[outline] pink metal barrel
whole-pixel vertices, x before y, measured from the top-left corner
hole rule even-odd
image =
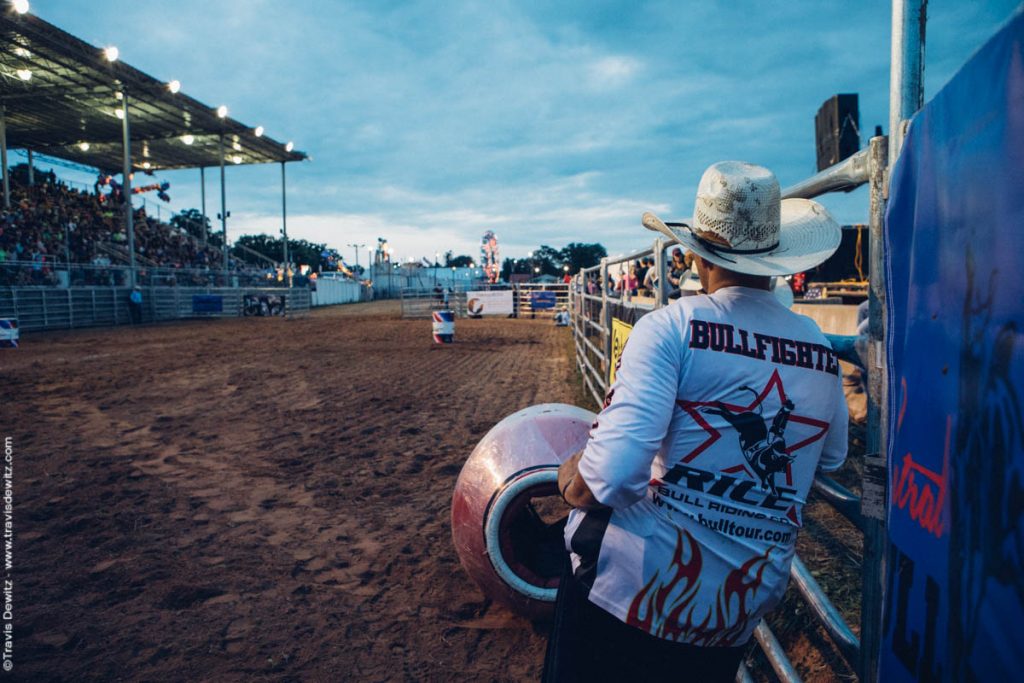
[[[585,446],[595,413],[566,404],[540,404],[517,412],[503,419],[484,436],[467,460],[456,484],[452,504],[452,533],[456,550],[466,571],[488,596],[527,616],[538,617],[551,613],[564,557],[563,530],[568,509],[558,498],[557,466]]]

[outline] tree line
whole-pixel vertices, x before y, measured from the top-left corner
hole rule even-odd
[[[531,256],[523,258],[504,258],[500,277],[508,282],[512,274],[561,276],[567,271],[573,274],[581,269],[597,265],[607,254],[605,247],[598,243],[579,243],[573,242],[560,249],[544,245],[533,251]],[[256,265],[265,265],[266,261],[255,254],[277,263],[283,261],[283,239],[268,235],[243,235],[236,240],[235,245],[246,249],[232,248],[232,255],[239,260]],[[288,239],[289,258],[293,263],[307,264],[316,267],[340,262],[342,258],[338,251],[323,244],[300,239]],[[219,248],[222,244],[222,235],[212,228],[210,220],[197,209],[187,209],[170,218],[171,225],[183,230],[199,239],[203,239],[205,226],[206,238],[209,244]],[[433,265],[459,268],[480,265],[471,255],[456,255],[450,249],[443,256],[443,265],[438,258]],[[360,264],[359,272],[364,270]]]

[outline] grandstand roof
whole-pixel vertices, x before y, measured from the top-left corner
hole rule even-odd
[[[166,84],[119,60],[108,62],[102,50],[31,14],[19,14],[0,6],[0,102],[5,106],[7,145],[12,148],[25,148],[112,172],[123,168],[121,102],[120,93],[123,88],[128,98],[132,164],[135,169],[174,169],[219,166],[219,136],[224,133],[226,163],[250,164],[299,161],[308,157],[300,151],[286,151],[285,144],[265,136],[257,137],[253,128],[229,117],[219,118],[215,109],[180,92],[174,95]],[[185,136],[192,136],[190,145],[185,143]]]

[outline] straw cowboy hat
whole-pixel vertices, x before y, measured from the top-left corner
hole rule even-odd
[[[711,262],[732,271],[761,276],[787,275],[808,270],[820,264],[833,254],[840,244],[842,230],[825,208],[816,202],[805,199],[780,199],[780,187],[775,175],[766,168],[744,162],[727,161],[714,164],[705,171],[698,186],[693,218],[680,223],[665,223],[652,213],[644,213],[644,225],[674,238],[683,247]]]

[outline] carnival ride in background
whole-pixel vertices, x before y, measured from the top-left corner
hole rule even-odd
[[[481,254],[481,266],[489,284],[497,283],[500,277],[501,268],[500,267],[498,241],[494,231],[488,230],[482,235]]]

